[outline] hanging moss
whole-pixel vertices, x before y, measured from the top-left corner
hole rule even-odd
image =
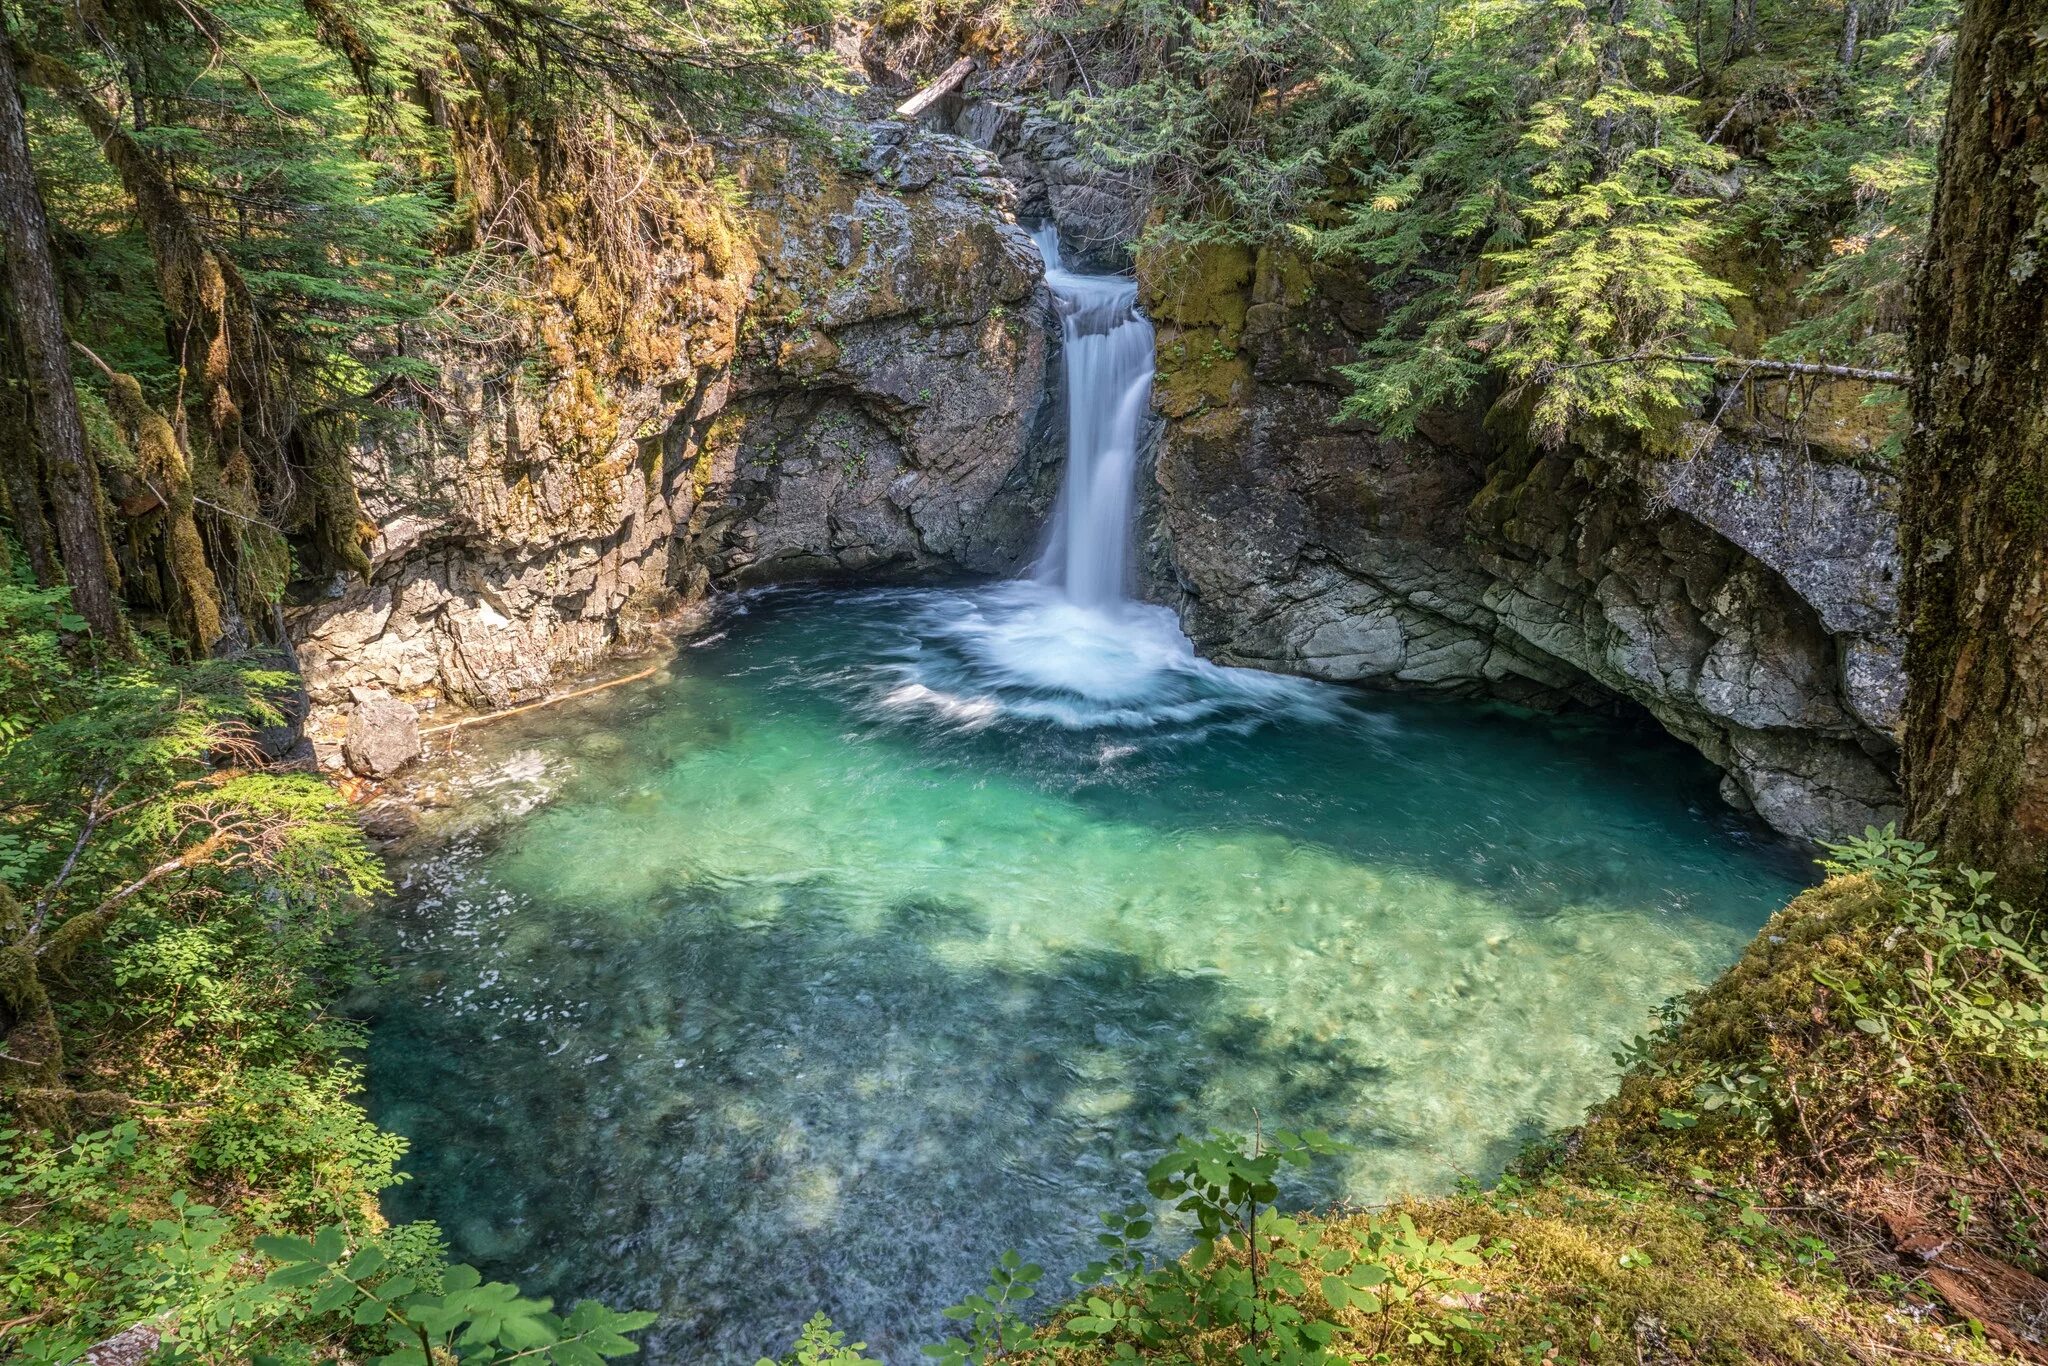
[[[108,371],[108,407],[134,447],[142,475],[165,501],[169,556],[182,602],[183,627],[196,653],[207,653],[222,635],[220,590],[194,517],[195,493],[189,460],[172,426],[146,402],[139,382],[130,375]]]
[[[366,548],[378,532],[363,511],[348,460],[353,430],[340,419],[302,422],[298,434],[306,459],[308,479],[302,496],[303,522],[325,554],[367,583],[373,570]]]

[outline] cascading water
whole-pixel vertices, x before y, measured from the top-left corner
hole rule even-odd
[[[1036,235],[1063,326],[1069,462],[1046,550],[1028,577],[980,589],[918,593],[917,644],[890,663],[899,683],[876,699],[882,711],[918,714],[954,727],[976,729],[997,723],[1046,724],[1073,730],[1121,728],[1194,736],[1218,724],[1247,727],[1281,714],[1330,718],[1339,709],[1335,692],[1304,681],[1214,665],[1198,657],[1171,610],[1126,597],[1138,445],[1148,409],[1153,369],[1153,330],[1137,308],[1135,281],[1127,277],[1082,275],[1065,269],[1051,228]]]
[[[1047,550],[1035,575],[1079,606],[1108,610],[1123,600],[1128,563],[1131,502],[1139,439],[1148,404],[1154,366],[1153,329],[1136,307],[1136,282],[1126,277],[1082,275],[1064,269],[1055,230],[1048,224],[1034,235],[1046,265],[1045,276],[1063,321],[1064,381],[1068,407],[1068,468]]]

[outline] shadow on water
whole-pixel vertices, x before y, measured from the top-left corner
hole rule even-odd
[[[455,794],[400,862],[405,890],[378,922],[395,974],[370,1006],[372,1110],[414,1145],[389,1213],[441,1221],[458,1255],[540,1293],[659,1309],[650,1362],[746,1362],[777,1348],[819,1307],[898,1363],[945,1330],[940,1316],[1009,1247],[1047,1265],[1054,1285],[1094,1252],[1095,1212],[1135,1197],[1147,1162],[1178,1133],[1266,1124],[1325,1128],[1357,1145],[1289,1200],[1375,1199],[1495,1171],[1527,1139],[1572,1119],[1612,1078],[1609,1054],[1664,996],[1705,981],[1798,883],[1784,862],[1712,808],[1712,775],[1695,756],[1622,742],[1619,727],[1523,717],[1501,709],[1313,690],[1312,707],[1159,730],[940,722],[875,705],[894,683],[874,662],[916,653],[902,593],[754,597],[712,642],[679,653],[673,676],[464,734],[465,754],[428,780]]]
[[[504,939],[487,927],[443,939],[402,917],[392,928],[425,935],[376,1027],[370,1059],[375,1112],[413,1141],[412,1180],[387,1199],[390,1215],[439,1219],[460,1253],[536,1292],[662,1309],[650,1348],[655,1360],[744,1361],[782,1345],[820,1307],[896,1360],[944,1329],[937,1311],[974,1287],[995,1257],[1012,1246],[1064,1277],[1092,1253],[1093,1213],[1140,1195],[1144,1161],[1178,1134],[1221,1123],[1249,1129],[1259,1113],[1350,1130],[1387,1069],[1348,1041],[1288,1035],[1247,1014],[1222,978],[1160,971],[1129,954],[1075,948],[1032,967],[958,960],[947,948],[963,930],[985,930],[973,908],[911,900],[863,930],[815,883],[793,894],[800,907],[771,921],[702,889],[677,889],[626,922],[601,908],[533,908]],[[1329,1202],[1343,1190],[1342,1163],[1287,1194],[1298,1204]],[[1366,1144],[1407,1137],[1364,1132]]]

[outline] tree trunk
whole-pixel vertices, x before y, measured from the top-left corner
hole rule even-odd
[[[2048,884],[2048,260],[2048,240],[2048,47],[2037,44],[2040,0],[1968,0],[1961,22],[1937,194],[1913,330],[1913,427],[1906,446],[1902,495],[1908,690],[1904,730],[1903,772],[1910,828],[1953,862],[1998,872],[2000,890],[2017,904],[2037,899]]]
[[[1608,14],[1608,32],[1600,56],[1599,90],[1603,91],[1620,85],[1626,73],[1624,48],[1625,36],[1623,25],[1627,17],[1627,0],[1610,0]],[[1603,176],[1611,173],[1614,167],[1613,148],[1615,121],[1613,113],[1604,113],[1595,120],[1595,131],[1599,154],[1599,172]]]
[[[1841,66],[1846,70],[1851,70],[1855,67],[1859,51],[1861,16],[1861,0],[1848,0],[1845,10],[1840,55]]]
[[[1729,30],[1726,50],[1727,58],[1731,60],[1749,55],[1754,51],[1756,43],[1756,0],[1731,0]]]
[[[88,454],[75,392],[45,213],[33,176],[23,107],[11,40],[0,21],[0,236],[25,373],[30,426],[41,462],[57,542],[72,589],[72,607],[106,646],[124,652],[130,644],[115,596],[112,558],[102,517],[97,473]]]
[[[63,582],[62,570],[44,511],[43,480],[33,432],[20,339],[21,330],[4,278],[0,278],[0,492],[4,492],[10,522],[40,586],[48,589]]]

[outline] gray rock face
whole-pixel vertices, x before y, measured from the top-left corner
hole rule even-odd
[[[365,777],[380,779],[393,776],[420,756],[423,744],[416,711],[405,702],[386,696],[370,696],[359,702],[349,716],[342,751],[349,770]]]
[[[966,101],[952,124],[955,133],[998,156],[1003,174],[1017,187],[1018,213],[1028,221],[1052,221],[1058,228],[1072,268],[1095,271],[1128,270],[1131,265],[1130,246],[1142,228],[1136,208],[1138,198],[1078,155],[1071,134],[1055,121],[1025,112],[1025,101],[1015,93],[984,87],[977,98]]]
[[[493,709],[527,700],[715,588],[800,578],[919,576],[1004,571],[1027,556],[1056,488],[1058,443],[1047,439],[1045,308],[1035,247],[1015,223],[995,159],[960,138],[881,127],[864,168],[851,173],[780,148],[760,152],[763,193],[696,239],[672,244],[649,291],[660,311],[632,320],[659,358],[608,380],[567,340],[583,322],[573,262],[552,275],[554,307],[536,326],[550,371],[540,385],[521,375],[520,355],[453,353],[439,357],[436,385],[392,397],[393,416],[357,450],[356,479],[376,534],[370,583],[336,583],[328,597],[299,608],[291,624],[313,702],[331,710],[357,685]]]
[[[1747,437],[1713,433],[1689,459],[1622,464],[1565,452],[1517,455],[1496,448],[1468,416],[1431,423],[1425,437],[1393,442],[1360,427],[1332,427],[1342,388],[1329,365],[1348,358],[1371,313],[1351,288],[1310,285],[1305,265],[1263,255],[1248,272],[1195,263],[1179,278],[1247,282],[1238,301],[1185,297],[1155,281],[1148,301],[1160,323],[1162,404],[1169,416],[1157,451],[1149,526],[1156,594],[1178,604],[1199,647],[1229,661],[1329,679],[1503,695],[1543,705],[1636,703],[1725,771],[1724,795],[1793,836],[1824,839],[1897,817],[1893,736],[1901,697],[1895,588],[1899,572],[1892,490],[1886,477]]]
[[[711,485],[689,520],[682,545],[693,575],[714,585],[747,585],[795,579],[896,579],[1007,571],[1028,553],[1056,490],[1059,450],[1045,397],[1051,312],[1036,248],[1007,215],[1009,189],[992,157],[958,138],[880,130],[870,162],[886,178],[961,190],[911,197],[796,178],[780,186],[762,244],[762,295],[772,322],[757,356],[738,371],[731,400],[703,431],[699,470]]]

